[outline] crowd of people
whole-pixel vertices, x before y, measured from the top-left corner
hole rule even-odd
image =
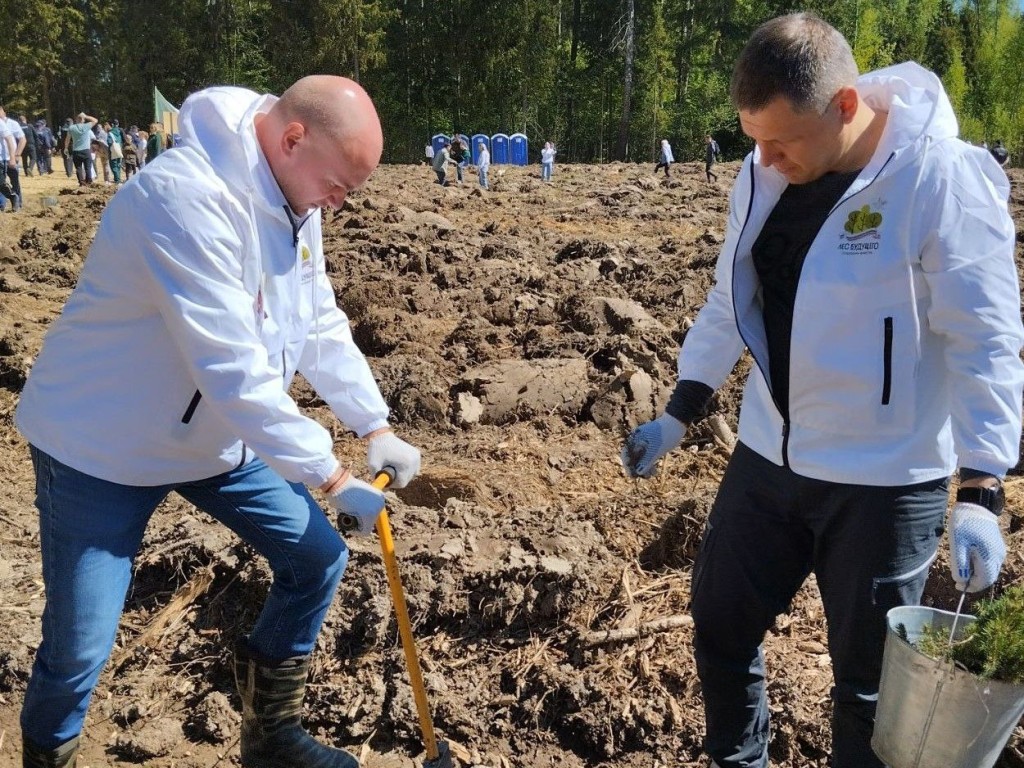
[[[20,211],[23,203],[21,175],[28,177],[54,174],[54,158],[60,155],[67,178],[76,178],[80,186],[98,182],[101,175],[104,184],[119,185],[166,149],[172,146],[173,140],[160,123],[152,123],[148,132],[133,125],[127,130],[121,128],[119,120],[103,121],[82,112],[73,118],[67,118],[54,131],[42,117],[30,122],[25,113],[16,119],[7,115],[5,108],[0,105],[0,161],[4,169],[0,177],[0,210]]]
[[[96,118],[81,112],[73,119],[67,118],[60,130],[59,142],[64,160],[64,169],[68,178],[75,177],[81,186],[97,182],[101,173],[105,184],[119,185],[168,148],[173,145],[172,137],[166,133],[161,123],[151,123],[149,131],[140,130],[137,125],[132,125],[125,131],[121,127],[118,119],[101,122]]]

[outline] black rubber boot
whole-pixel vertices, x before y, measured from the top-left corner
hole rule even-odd
[[[74,768],[79,744],[79,738],[75,737],[57,748],[49,750],[40,749],[26,739],[23,739],[23,757],[22,762],[23,768]]]
[[[243,703],[240,746],[242,768],[359,768],[359,761],[350,752],[321,745],[301,727],[301,711],[309,665],[309,657],[295,657],[277,661],[260,660],[242,639],[236,643],[234,666],[236,684]]]

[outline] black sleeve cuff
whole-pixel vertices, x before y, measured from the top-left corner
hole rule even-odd
[[[713,389],[701,382],[693,380],[679,380],[666,407],[665,412],[687,425],[694,423],[706,415],[709,404],[714,393]]]

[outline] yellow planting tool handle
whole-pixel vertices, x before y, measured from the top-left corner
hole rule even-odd
[[[381,512],[376,521],[376,529],[380,538],[385,568],[395,610],[401,641],[405,656],[428,761],[438,760],[439,751],[431,716],[407,607],[401,582],[388,514],[386,508]],[[371,484],[382,491],[394,478],[394,472],[391,467],[384,467]]]

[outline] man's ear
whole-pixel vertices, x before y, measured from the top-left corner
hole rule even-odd
[[[851,86],[844,86],[837,91],[835,99],[839,113],[844,123],[848,124],[852,121],[859,107],[860,103],[859,95],[855,88]]]
[[[281,142],[282,151],[287,155],[291,154],[294,150],[297,144],[305,138],[306,134],[305,126],[298,122],[292,121],[285,126],[282,133]]]

